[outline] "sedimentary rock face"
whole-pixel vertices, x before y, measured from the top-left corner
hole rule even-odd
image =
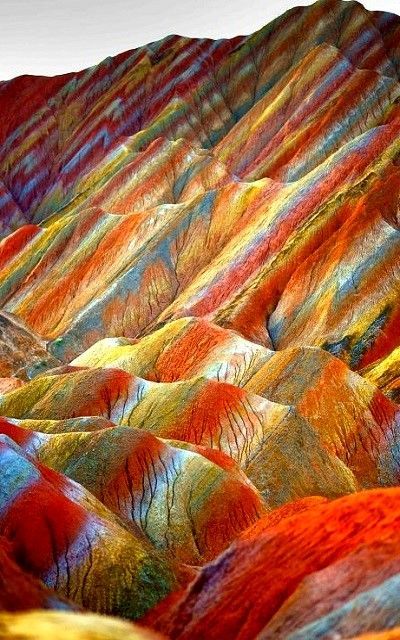
[[[400,18],[380,11],[370,12],[357,2],[319,0],[312,6],[294,8],[254,34],[218,41],[171,36],[108,59],[90,69],[54,78],[21,77],[0,86],[0,638],[151,638],[236,640],[395,637],[400,623],[400,405]]]

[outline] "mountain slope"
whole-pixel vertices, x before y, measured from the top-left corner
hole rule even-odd
[[[356,1],[319,0],[312,6],[294,8],[254,34],[226,40],[192,39],[175,35],[108,59],[89,69],[55,78],[21,77],[0,85],[0,608],[19,613],[0,613],[0,637],[119,637],[215,638],[219,640],[356,638],[399,628],[400,339],[400,17],[367,10]],[[116,615],[155,628],[152,632],[86,612]],[[75,613],[23,613],[30,608],[67,609]]]

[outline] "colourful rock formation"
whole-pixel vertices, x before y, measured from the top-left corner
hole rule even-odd
[[[399,242],[396,227],[398,128],[397,99],[400,95],[396,18],[368,13],[360,4],[321,0],[316,5],[293,10],[252,36],[217,42],[172,37],[107,61],[95,69],[48,84],[48,94],[42,90],[43,79],[32,80],[32,94],[36,82],[47,99],[32,101],[32,116],[21,122],[5,135],[0,174],[15,203],[31,223],[45,220],[45,227],[32,227],[30,241],[11,237],[10,252],[16,256],[1,272],[0,295],[4,305],[41,336],[53,341],[51,351],[68,361],[102,337],[143,335],[157,322],[174,317],[211,314],[213,318],[271,347],[267,329],[278,346],[294,342],[322,345],[362,366],[388,354],[397,345],[396,248]],[[318,258],[318,251],[328,259],[319,279],[306,287],[307,305],[292,285]],[[303,340],[290,315],[300,304],[312,327],[312,333],[298,314]],[[387,294],[366,311],[363,300],[372,299],[383,277]],[[364,265],[361,271],[353,263],[360,237],[371,238],[363,243]],[[356,290],[348,275],[357,269],[363,292]],[[341,257],[339,245],[346,248],[351,235],[355,245]],[[6,106],[13,85],[2,88]],[[376,265],[378,245],[385,253]],[[364,231],[354,237],[353,228]]]
[[[43,612],[39,611],[20,614],[10,614],[0,613],[0,637],[12,640],[35,640],[39,637],[45,640],[51,640],[56,637],[60,640],[163,640],[163,636],[124,621],[91,614],[75,614],[56,612]]]
[[[269,507],[279,506],[288,500],[315,494],[336,497],[356,490],[361,487],[343,454],[341,458],[329,443],[324,443],[318,431],[291,406],[275,403],[230,384],[199,378],[173,383],[155,383],[131,376],[119,370],[98,368],[71,372],[59,375],[43,375],[0,399],[0,412],[39,431],[41,420],[45,421],[44,431],[49,431],[48,423],[53,426],[55,417],[62,418],[63,424],[78,414],[84,417],[90,413],[135,428],[145,429],[160,437],[186,442],[221,451],[235,460],[262,494]],[[380,483],[376,479],[371,481],[373,486]],[[395,452],[397,440],[391,445]]]
[[[394,627],[399,623],[398,593],[399,585],[399,547],[400,489],[388,489],[356,494],[330,503],[321,502],[282,518],[275,524],[265,527],[263,520],[251,530],[251,534],[237,541],[213,563],[203,568],[191,586],[169,610],[149,614],[147,620],[174,638],[204,638],[205,628],[208,638],[238,638],[242,640],[253,638],[330,638],[335,635],[345,638],[351,634]]]
[[[164,327],[155,331],[139,340],[124,338],[107,338],[96,343],[71,362],[75,366],[102,368],[114,367],[147,379],[162,382],[172,382],[200,376],[241,386],[272,356],[274,352],[258,344],[246,340],[238,333],[222,328],[203,319],[194,317],[181,319],[166,323]]]
[[[108,428],[100,431],[48,434],[26,430],[0,419],[0,432],[10,437],[27,453],[43,464],[63,473],[89,491],[115,514],[139,527],[155,547],[165,550],[181,562],[197,565],[211,559],[224,549],[237,535],[265,512],[264,502],[247,479],[232,463],[202,449],[194,450],[173,447],[146,432],[125,427]]]
[[[0,536],[0,561],[1,565],[0,580],[0,611],[21,611],[32,609],[52,609],[71,610],[78,609],[78,607],[55,593],[55,592],[48,588],[39,580],[35,578],[17,564],[12,544],[5,538]],[[0,622],[0,638],[3,630]]]
[[[23,77],[0,84],[0,611],[0,638],[149,638],[238,640],[397,637],[400,620],[400,201],[400,18],[380,11],[370,12],[356,1],[319,0],[312,6],[294,8],[252,35],[217,41],[173,36],[108,59],[90,69],[55,78]],[[93,612],[123,617],[125,621],[94,616]],[[134,627],[133,619],[156,630]],[[27,611],[33,609],[64,609],[60,612]]]
[[[9,379],[8,387],[12,388],[11,380],[13,377],[16,381],[14,386],[17,387],[19,381],[26,380],[43,371],[57,366],[59,362],[47,352],[44,341],[30,331],[14,318],[6,313],[0,312],[0,377]]]
[[[0,535],[12,542],[15,556],[26,570],[65,597],[71,599],[81,606],[103,612],[134,618],[139,617],[178,584],[174,568],[168,560],[154,550],[140,533],[138,527],[129,527],[116,517],[80,485],[33,460],[5,435],[0,437],[0,491],[1,499],[0,522]]]

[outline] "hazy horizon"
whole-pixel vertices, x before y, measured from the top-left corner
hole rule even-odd
[[[2,26],[2,37],[0,47],[0,80],[6,80],[22,74],[53,75],[79,70],[96,64],[105,58],[161,38],[172,33],[195,37],[230,37],[255,31],[291,7],[312,4],[314,0],[233,0],[228,4],[213,0],[168,0],[155,0],[147,4],[118,0],[109,3],[87,0],[83,4],[81,0],[0,0],[0,19]],[[369,9],[390,11],[400,13],[400,0],[366,0],[362,3]],[[153,19],[156,11],[157,19]]]

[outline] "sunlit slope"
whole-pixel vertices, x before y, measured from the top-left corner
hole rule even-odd
[[[294,8],[256,33],[227,40],[192,39],[174,35],[108,59],[90,69],[54,78],[21,77],[0,86],[0,638],[153,638],[225,640],[395,638],[400,621],[400,18],[383,12],[369,12],[357,1],[319,0],[312,6]]]

